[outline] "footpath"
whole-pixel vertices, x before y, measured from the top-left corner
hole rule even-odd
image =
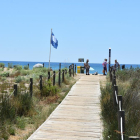
[[[29,140],[102,140],[102,125],[100,117],[100,103],[99,99],[100,95],[100,75],[83,75],[75,84],[71,89],[68,94],[58,107],[56,108],[45,122],[27,139]]]

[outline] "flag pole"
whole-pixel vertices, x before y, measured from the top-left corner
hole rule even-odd
[[[49,61],[49,71],[50,69],[50,63],[51,51],[51,40],[52,34],[52,30],[51,28],[51,32],[50,43],[50,48]]]

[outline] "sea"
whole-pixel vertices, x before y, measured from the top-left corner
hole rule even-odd
[[[21,61],[0,61],[0,63],[4,63],[6,68],[7,66],[8,68],[8,63],[12,64],[13,66],[16,65],[22,65],[22,67],[23,67],[29,64],[29,69],[32,70],[34,65],[37,64],[42,64],[44,63],[44,67],[48,68],[49,66],[49,62],[28,62],[26,61],[27,62]],[[62,62],[64,63],[59,62],[50,62],[50,66],[52,69],[53,70],[58,70],[59,68],[59,64],[61,63],[61,68],[69,68],[70,65],[73,64],[75,65],[76,64],[76,68],[78,66],[84,66],[84,65],[83,61],[82,63],[67,63]],[[90,67],[89,73],[91,74],[95,74],[93,73],[98,72],[98,74],[102,74],[103,68],[102,63],[89,63]],[[120,64],[120,66],[124,65],[126,66],[124,67],[129,69],[131,67],[135,68],[139,67],[140,69],[140,64]],[[85,71],[84,72],[85,74]]]

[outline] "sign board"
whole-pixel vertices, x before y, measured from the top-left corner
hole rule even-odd
[[[79,57],[78,62],[84,62],[84,58],[80,58]]]

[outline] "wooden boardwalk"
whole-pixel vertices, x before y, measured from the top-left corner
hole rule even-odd
[[[101,140],[102,138],[102,127],[100,117],[100,103],[99,99],[100,93],[100,87],[99,78],[100,76],[87,75],[83,75],[76,83],[71,89],[67,96],[66,97],[63,101],[54,111],[44,123],[27,139],[30,140]]]

